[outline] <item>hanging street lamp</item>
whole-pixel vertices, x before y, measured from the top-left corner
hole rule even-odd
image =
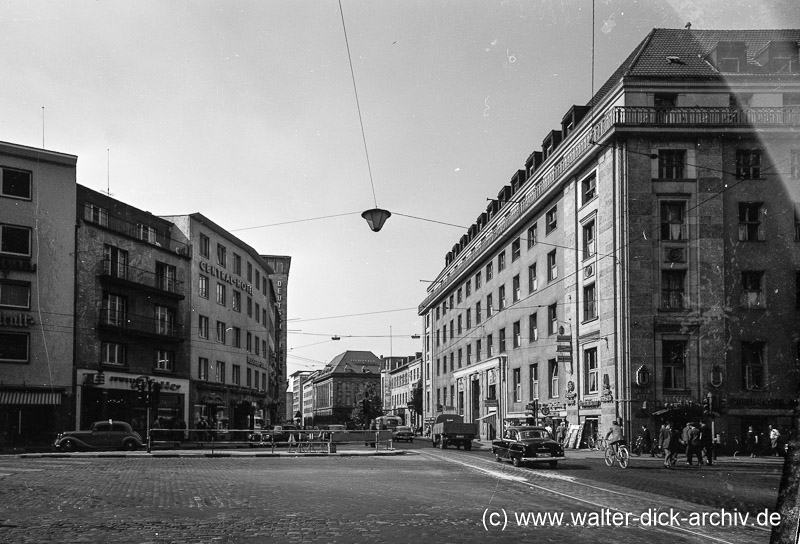
[[[386,220],[391,216],[391,212],[376,207],[372,209],[364,211],[361,215],[367,222],[370,228],[374,232],[379,232],[382,228]]]

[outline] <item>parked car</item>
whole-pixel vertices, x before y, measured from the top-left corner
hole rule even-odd
[[[60,451],[93,450],[121,449],[131,451],[136,450],[144,446],[141,436],[133,430],[129,423],[120,421],[107,420],[94,422],[89,430],[70,431],[59,433],[53,447]]]
[[[290,439],[290,435],[295,434],[295,440],[299,440],[299,435],[300,431],[296,425],[276,425],[270,429],[262,431],[262,440],[266,442],[283,443],[288,443]]]
[[[546,428],[534,426],[509,427],[505,430],[501,439],[492,441],[492,451],[495,455],[496,461],[510,460],[515,467],[526,463],[543,462],[549,463],[550,467],[555,468],[559,460],[565,460],[563,446],[557,443]]]

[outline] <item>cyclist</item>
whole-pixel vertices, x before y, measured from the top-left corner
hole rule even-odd
[[[618,445],[624,442],[624,437],[623,432],[621,426],[621,421],[613,420],[610,430],[606,434],[606,439],[609,447],[613,446],[615,454],[619,453],[618,452]]]

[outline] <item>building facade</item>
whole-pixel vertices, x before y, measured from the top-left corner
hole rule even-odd
[[[400,362],[385,370],[384,387],[388,394],[384,395],[385,400],[383,412],[387,415],[396,415],[402,417],[405,424],[415,428],[420,425],[421,410],[414,408],[414,390],[419,384],[421,377],[421,352],[413,356],[400,358]]]
[[[296,371],[289,376],[288,383],[288,387],[286,391],[287,395],[287,406],[285,420],[302,424],[303,416],[303,383],[307,377],[311,375],[313,371]]]
[[[381,360],[370,351],[346,351],[336,357],[312,378],[314,403],[313,425],[346,424],[351,423],[354,410],[365,394],[379,395],[381,388]]]
[[[50,438],[70,424],[72,403],[74,324],[73,315],[74,293],[75,207],[70,204],[75,201],[77,156],[8,143],[0,143],[0,445],[13,445]]]
[[[194,428],[201,417],[205,417],[215,429],[251,429],[255,426],[281,423],[283,419],[278,411],[285,388],[276,388],[276,324],[280,318],[277,304],[271,296],[270,270],[263,258],[252,248],[201,214],[195,213],[187,216],[172,216],[164,218],[175,224],[184,243],[192,247],[192,258],[190,262],[188,300],[182,320],[189,325],[188,345],[191,382],[190,427]]]
[[[268,391],[270,397],[282,399],[275,410],[276,415],[282,413],[284,418],[289,410],[287,404],[289,399],[281,392],[285,392],[288,383],[287,370],[287,327],[288,305],[288,285],[291,262],[291,256],[261,255],[266,262],[268,267],[271,272],[269,276],[273,291],[272,295],[278,310],[278,315],[276,322],[274,365],[271,369],[276,374],[270,384],[274,384],[274,391]],[[293,421],[293,415],[285,421]]]
[[[708,418],[723,443],[732,442],[751,425],[763,432],[769,424],[788,428],[798,385],[800,302],[800,230],[798,214],[800,167],[800,68],[798,64],[799,30],[721,31],[654,29],[585,106],[572,106],[562,118],[560,130],[553,129],[445,257],[445,265],[419,309],[425,324],[424,351],[426,418],[451,409],[481,423],[481,435],[491,439],[503,425],[524,421],[556,423],[561,419],[580,426],[581,436],[608,429],[612,419],[621,418],[629,436],[643,424],[653,427],[668,419],[678,422]]]
[[[158,419],[162,428],[184,429],[190,415],[190,368],[187,345],[187,300],[191,253],[188,245],[176,239],[180,234],[172,223],[78,184],[77,197],[76,261],[75,266],[77,291],[75,299],[75,429],[88,428],[94,421],[108,419],[125,420],[144,436],[148,428],[148,406],[139,400],[137,386],[143,380],[160,386],[160,394],[151,403],[149,424]]]

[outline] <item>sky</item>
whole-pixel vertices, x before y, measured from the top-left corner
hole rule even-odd
[[[584,104],[652,28],[735,29],[800,28],[800,8],[795,0],[593,0],[340,0],[312,0],[193,1],[68,1],[6,0],[0,10],[0,68],[0,140],[78,156],[77,182],[159,216],[200,212],[263,254],[292,256],[288,288],[288,372],[318,369],[346,350],[367,350],[379,356],[406,356],[422,350],[422,320],[416,313],[430,283],[444,267],[444,256],[528,158],[573,104]],[[380,233],[371,232],[359,213],[376,206],[394,212]]]

